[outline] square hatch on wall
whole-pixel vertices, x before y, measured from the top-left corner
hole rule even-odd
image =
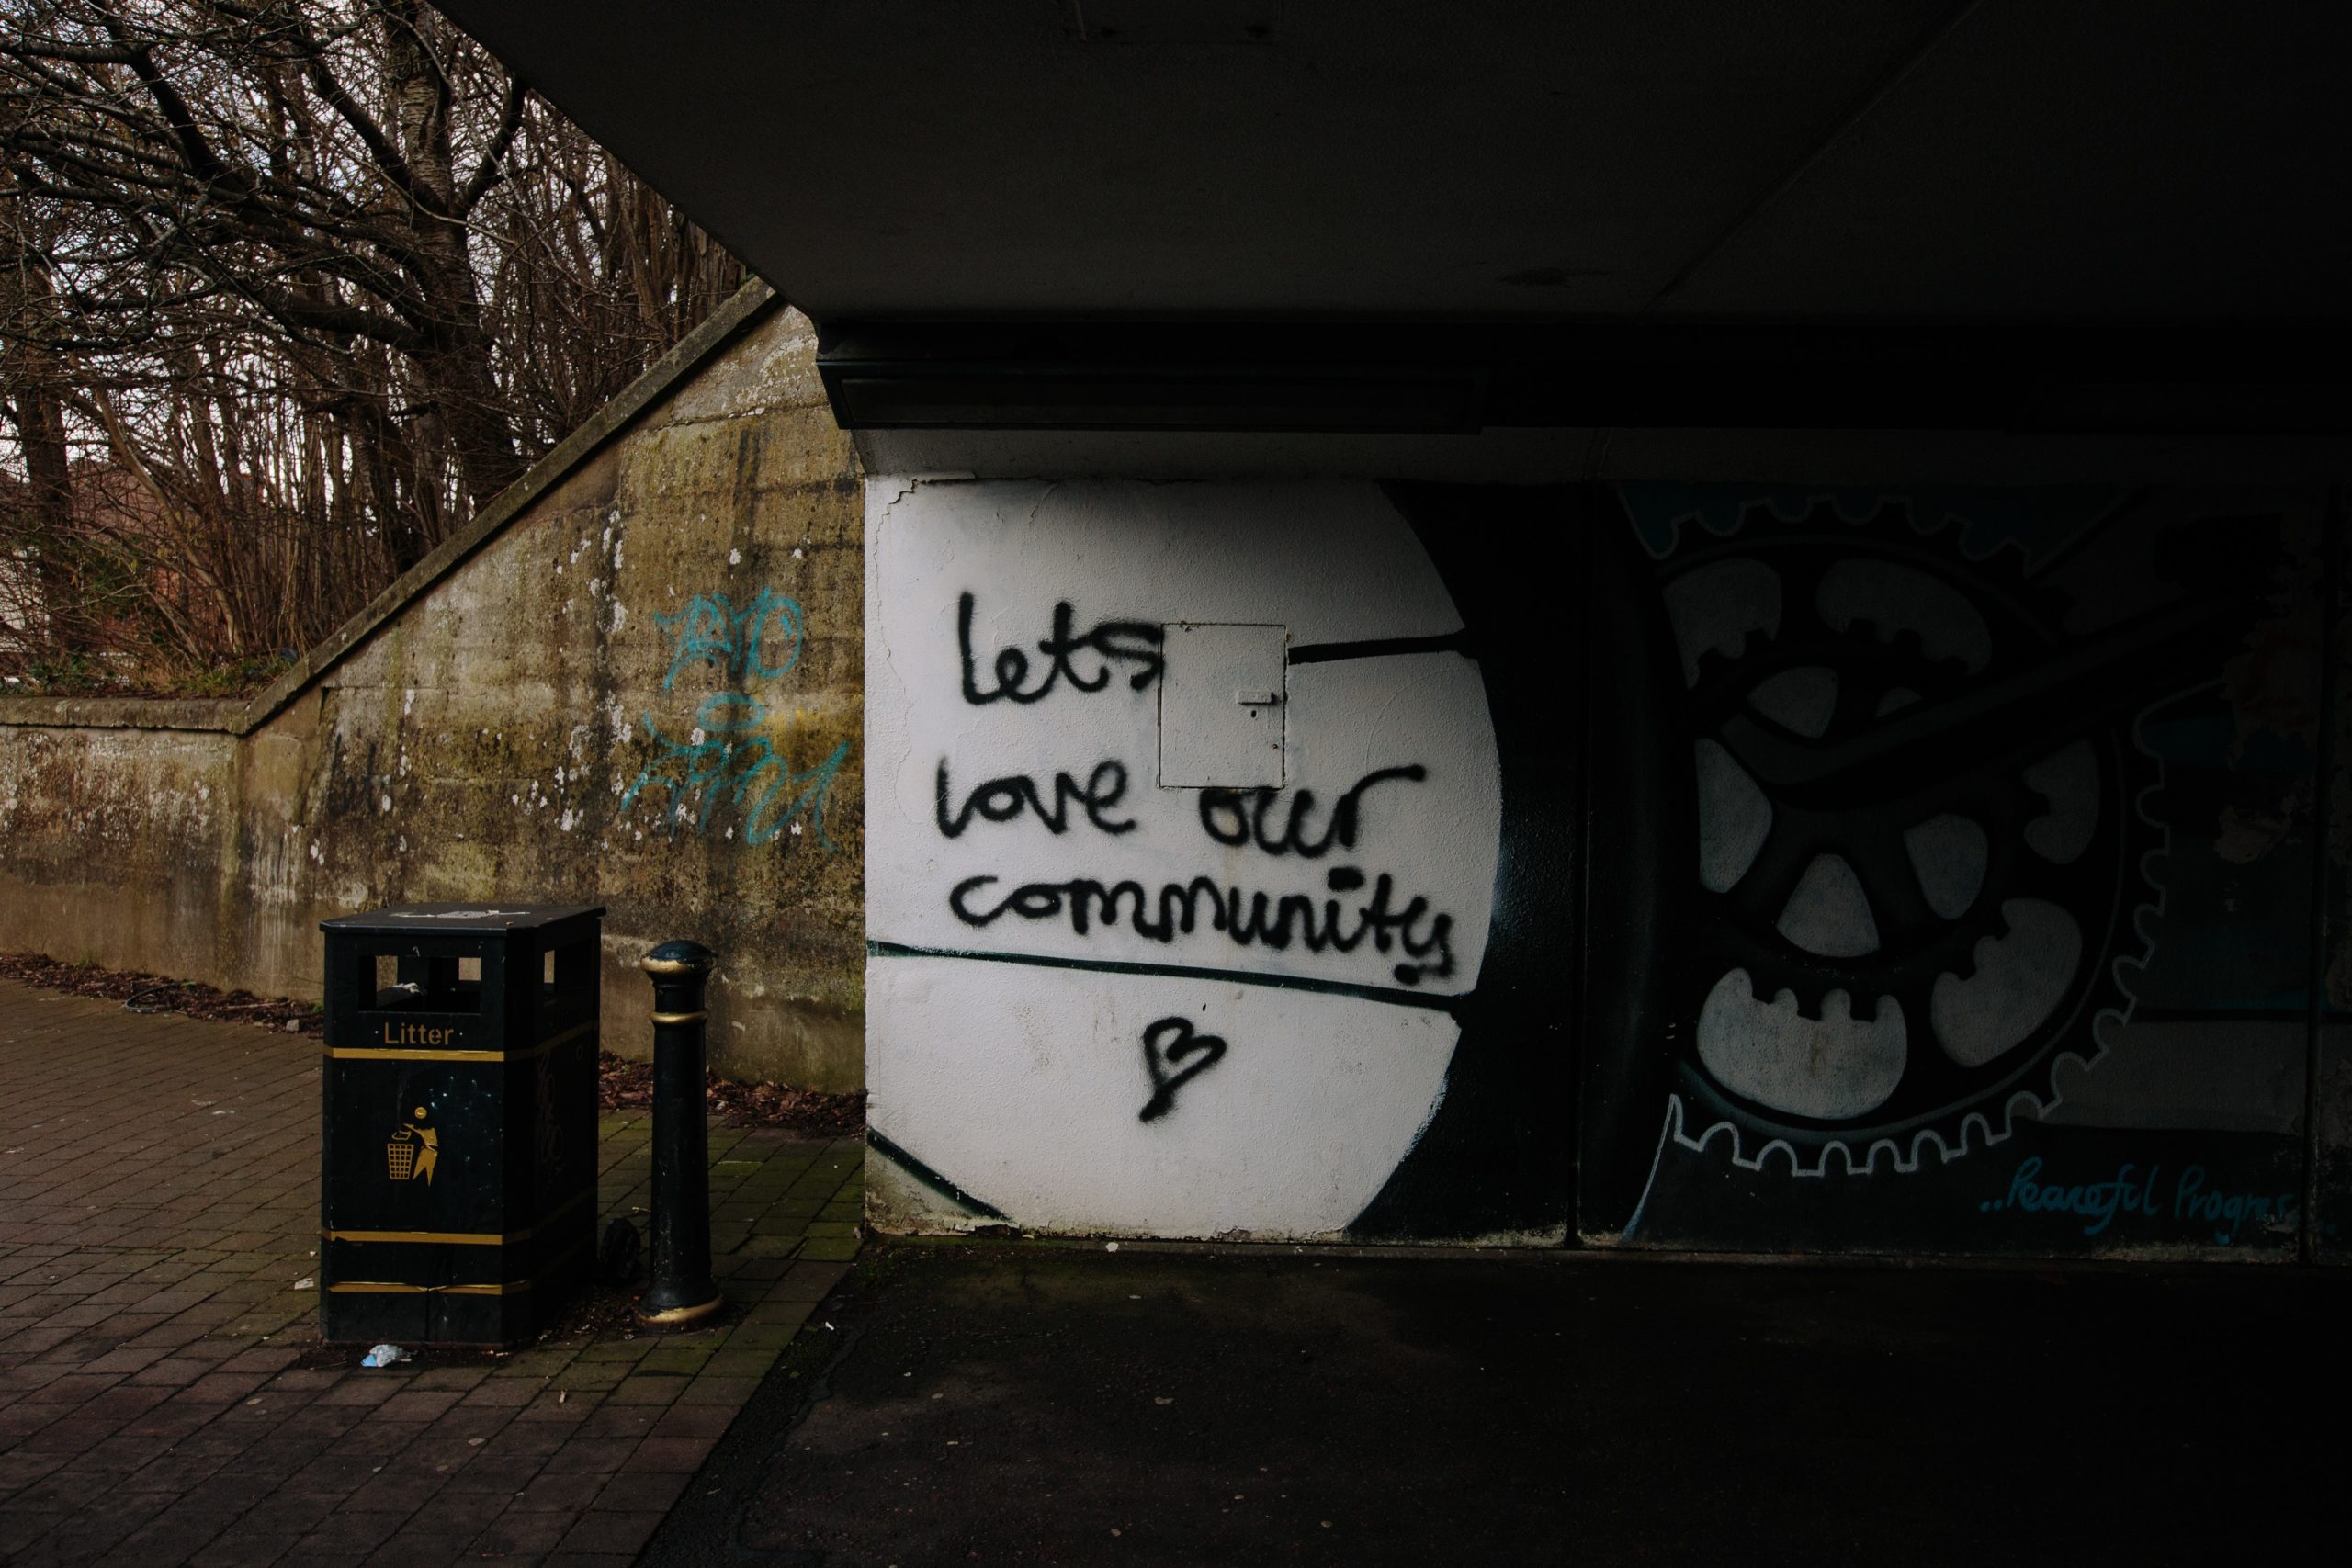
[[[1164,787],[1281,788],[1284,783],[1287,629],[1284,626],[1176,623],[1165,626],[1160,713],[1159,784]]]

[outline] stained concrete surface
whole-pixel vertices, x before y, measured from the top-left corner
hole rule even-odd
[[[318,920],[382,905],[449,900],[603,904],[605,1046],[642,1060],[650,1051],[639,957],[655,942],[690,935],[723,955],[711,989],[710,1059],[723,1074],[835,1091],[863,1088],[863,874],[864,498],[857,463],[816,378],[814,326],[752,287],[730,310],[743,330],[650,372],[605,414],[622,423],[603,444],[582,438],[485,511],[488,534],[454,539],[297,666],[303,682],[242,705],[0,696],[0,947],[305,999],[322,996]]]
[[[1592,1257],[1340,1257],[1310,1251],[1172,1252],[1074,1246],[928,1243],[871,1249],[736,1425],[640,1560],[650,1564],[1229,1563],[2246,1562],[2326,1530],[2344,1462],[2344,1278],[2290,1270],[2029,1270],[1772,1266]]]

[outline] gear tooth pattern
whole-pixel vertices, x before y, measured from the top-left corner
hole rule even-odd
[[[2025,846],[2023,829],[2056,807],[2011,769],[1959,770],[1944,795],[1986,833],[1990,848],[1975,898],[1953,919],[1928,922],[1913,914],[1894,950],[1840,958],[1800,951],[1776,926],[1793,875],[1818,852],[1838,852],[1859,813],[1851,807],[1805,811],[1778,797],[1764,848],[1726,893],[1709,895],[1692,972],[1698,994],[1737,967],[1758,1005],[1792,996],[1802,1017],[1818,1022],[1835,992],[1858,1021],[1882,1016],[1890,998],[1906,1024],[1905,1082],[1875,1109],[1841,1120],[1811,1120],[1747,1100],[1716,1080],[1699,1058],[1695,1014],[1676,1030],[1683,1064],[1668,1121],[1676,1143],[1755,1170],[1783,1164],[1796,1176],[1917,1171],[1924,1159],[1947,1164],[2008,1140],[2020,1116],[2039,1120],[2060,1103],[2059,1067],[2095,1064],[2135,1006],[2130,978],[2143,972],[2153,940],[2145,917],[2162,910],[2165,832],[2151,806],[2163,786],[2161,761],[2112,724],[2083,730],[2098,761],[2097,851],[2057,863]],[[1870,726],[1888,694],[1901,690],[1930,704],[2018,670],[2062,645],[2069,596],[2032,578],[2028,551],[2013,537],[1971,551],[1960,520],[1920,521],[1897,503],[1856,519],[1823,497],[1793,519],[1767,502],[1747,507],[1735,535],[1707,534],[1708,560],[1736,547],[1781,572],[1783,612],[1777,635],[1750,630],[1736,654],[1702,652],[1689,696],[1696,734],[1713,738],[1732,717],[1787,736],[1747,704],[1747,692],[1785,670],[1825,664],[1857,689],[1840,692],[1826,745]],[[2009,906],[2018,897],[2056,906],[2075,920],[2083,946],[2065,997],[2018,1042],[1973,1067],[1940,1047],[1930,1023],[1938,977],[1970,980],[1981,974],[1980,944],[2016,934]],[[1925,570],[1964,592],[1993,629],[1991,664],[1972,672],[1961,654],[1933,655],[1920,627],[1853,617],[1835,630],[1820,622],[1815,591],[1834,560],[1870,555],[1890,542],[1881,558]],[[1799,842],[1774,864],[1781,879],[1750,891],[1744,881],[1772,858],[1770,833],[1792,831]],[[1686,540],[1679,531],[1661,570],[1670,578]],[[1875,914],[1882,889],[1864,874],[1865,893]]]
[[[2063,588],[2036,577],[2036,560],[2022,541],[2014,536],[1998,536],[1980,548],[1971,544],[1971,526],[1956,516],[1948,515],[1939,520],[1917,520],[1913,526],[1922,542],[1934,541],[1964,563],[1973,576],[1996,585],[2045,627],[2059,628],[2074,606],[2073,597]]]
[[[1904,1138],[1883,1134],[1832,1134],[1801,1146],[1785,1133],[1745,1129],[1728,1117],[1700,1121],[1696,1135],[1688,1131],[1693,1121],[1679,1094],[1673,1096],[1668,1134],[1679,1145],[1702,1154],[1720,1142],[1722,1155],[1738,1168],[1760,1171],[1776,1156],[1786,1164],[1790,1176],[1826,1177],[1833,1159],[1844,1174],[1856,1177],[1875,1175],[1883,1162],[1894,1174],[1913,1175],[1931,1154],[1939,1164],[1954,1162],[2003,1143],[2014,1134],[2018,1120],[2039,1121],[2064,1101],[2054,1082],[2045,1094],[2021,1089],[2008,1096],[1996,1111],[1973,1110],[1962,1113],[1949,1141],[1941,1129],[1919,1128]],[[2088,1055],[2074,1051],[2059,1052],[2048,1060],[2051,1070],[2068,1061],[2086,1068],[2105,1054],[2103,1044]],[[2109,1009],[2099,1013],[2101,1021],[2120,1016]],[[1758,1139],[1752,1153],[1747,1145]]]
[[[1828,532],[1842,528],[1850,529],[1859,525],[1858,521],[1848,517],[1840,509],[1834,499],[1826,496],[1814,498],[1796,520],[1800,526],[1818,532]],[[1901,507],[1899,502],[1882,502],[1880,512]]]

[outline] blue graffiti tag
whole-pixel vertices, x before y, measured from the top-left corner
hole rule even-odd
[[[2218,1245],[2235,1245],[2247,1224],[2263,1230],[2290,1230],[2301,1224],[2301,1200],[2294,1192],[2266,1194],[2245,1191],[2231,1192],[2207,1189],[2208,1174],[2202,1166],[2192,1165],[2184,1171],[2175,1192],[2173,1215],[2211,1227],[2211,1239]]]
[[[1980,1213],[2013,1211],[2066,1215],[2088,1221],[2080,1228],[2086,1236],[2098,1236],[2120,1216],[2137,1214],[2154,1221],[2166,1213],[2158,1188],[2161,1166],[2150,1165],[2143,1175],[2134,1164],[2122,1164],[2111,1179],[2075,1183],[2041,1180],[2045,1162],[2039,1156],[2026,1158],[2016,1168],[2005,1195],[1978,1202]],[[2213,1243],[2222,1246],[2235,1245],[2249,1225],[2261,1229],[2291,1228],[2300,1223],[2300,1201],[2294,1193],[2231,1192],[2210,1188],[2206,1168],[2192,1163],[2179,1174],[2173,1188],[2168,1217],[2209,1228]]]
[[[736,811],[744,842],[762,846],[787,830],[797,838],[807,828],[819,846],[831,850],[823,818],[831,787],[851,750],[846,740],[808,771],[797,771],[762,730],[769,711],[759,699],[737,688],[704,697],[695,711],[693,730],[682,740],[668,735],[651,712],[642,713],[640,723],[656,753],[621,795],[618,809],[625,816],[650,786],[669,792],[663,814],[670,837],[690,819],[696,832],[707,831],[723,801]],[[806,614],[797,601],[764,587],[740,610],[726,593],[698,593],[679,613],[652,617],[674,644],[662,689],[672,691],[681,672],[703,664],[712,665],[723,684],[736,688],[785,676],[797,668],[806,629]]]
[[[2016,1208],[2023,1211],[2068,1214],[2091,1221],[2081,1228],[2085,1235],[2098,1236],[2120,1214],[2137,1213],[2154,1217],[2158,1212],[2155,1190],[2158,1168],[2152,1166],[2143,1179],[2133,1164],[2122,1164],[2112,1179],[2074,1184],[2041,1182],[2043,1161],[2039,1156],[2028,1157],[2017,1168],[2007,1192],[2002,1199],[1980,1201],[1978,1210],[1988,1213]]]
[[[643,716],[645,731],[660,750],[620,797],[619,809],[624,816],[650,784],[668,789],[667,822],[672,837],[693,807],[695,830],[706,831],[721,799],[731,802],[741,814],[744,841],[756,846],[770,841],[790,823],[798,833],[797,819],[806,818],[819,845],[832,848],[824,829],[824,810],[831,786],[849,752],[849,742],[841,742],[826,759],[806,773],[795,772],[765,737],[752,733],[766,716],[759,701],[742,694],[721,694],[706,698],[695,713],[696,729],[685,742],[664,736],[650,714]]]
[[[706,660],[739,681],[783,676],[797,667],[803,641],[805,613],[798,602],[763,587],[749,605],[738,611],[725,593],[697,594],[682,612],[669,615],[655,613],[656,623],[677,637],[677,644],[662,687],[670,691],[682,670]]]

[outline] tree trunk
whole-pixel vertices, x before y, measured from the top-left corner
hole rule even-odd
[[[29,537],[22,542],[31,547],[47,643],[68,655],[93,652],[98,640],[82,605],[74,557],[72,475],[62,404],[52,386],[35,381],[19,368],[9,374],[17,392],[6,404],[22,452],[28,489]]]
[[[415,277],[435,317],[430,347],[414,356],[416,369],[441,416],[468,499],[478,508],[519,478],[524,470],[508,410],[492,370],[492,341],[483,330],[467,226],[451,215],[455,197],[449,106],[443,76],[430,54],[434,33],[447,30],[436,17],[428,21],[410,0],[389,6],[385,18],[387,79],[395,110],[401,154],[417,188],[406,207],[418,260]]]

